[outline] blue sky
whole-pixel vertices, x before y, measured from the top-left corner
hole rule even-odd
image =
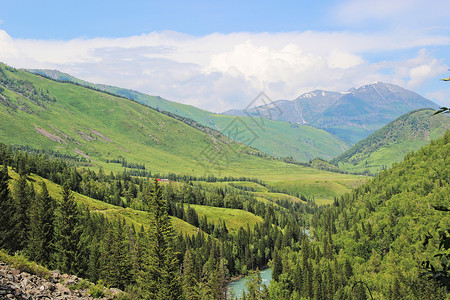
[[[133,89],[218,112],[228,109],[244,107],[262,90],[273,99],[292,99],[313,89],[323,89],[341,91],[376,81],[393,83],[414,91],[443,105],[450,105],[450,86],[437,79],[448,76],[450,45],[450,5],[448,1],[389,0],[305,1],[93,1],[20,1],[0,0],[0,60],[18,68],[42,68],[57,69],[96,83],[105,83]]]
[[[81,37],[91,38],[98,37],[119,37],[143,34],[154,31],[172,30],[198,36],[209,34],[215,32],[225,33],[240,32],[269,32],[298,31],[312,29],[329,29],[331,24],[327,23],[327,15],[330,10],[330,6],[335,6],[337,2],[329,1],[285,1],[280,4],[275,1],[122,1],[113,0],[107,1],[39,1],[1,0],[0,5],[1,17],[4,22],[3,27],[11,35],[17,38],[52,39],[60,39],[64,40]]]

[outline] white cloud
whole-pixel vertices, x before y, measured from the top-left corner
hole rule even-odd
[[[426,98],[430,99],[443,106],[450,107],[450,88],[445,88],[447,89],[442,89],[427,93],[425,95]]]
[[[334,68],[347,69],[354,67],[364,62],[364,60],[359,56],[350,53],[337,50],[333,50],[328,58],[328,65],[330,68]]]
[[[12,58],[17,57],[19,56],[19,52],[13,40],[5,31],[1,30],[0,31],[0,57],[3,58]]]
[[[17,67],[57,69],[89,81],[114,85],[133,89],[218,112],[233,108],[244,108],[262,89],[273,99],[292,99],[313,89],[343,90],[377,80],[399,84],[407,88],[416,89],[435,76],[446,71],[444,63],[425,50],[410,50],[432,46],[450,47],[450,36],[424,34],[420,32],[396,32],[368,34],[345,32],[323,32],[253,33],[212,34],[199,37],[168,31],[114,39],[99,38],[62,41],[24,40],[14,39],[0,29],[0,60]],[[403,52],[407,53],[397,60],[381,58],[372,61],[366,58],[373,55],[382,57],[385,52]]]

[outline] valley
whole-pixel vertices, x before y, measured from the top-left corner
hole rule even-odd
[[[39,75],[0,64],[0,206],[2,210],[0,247],[10,254],[18,252],[45,266],[83,277],[95,283],[125,290],[124,299],[181,299],[226,299],[228,280],[247,274],[247,294],[255,299],[366,299],[366,289],[357,282],[364,282],[377,299],[426,299],[446,299],[446,288],[419,275],[421,271],[445,268],[445,254],[439,245],[439,234],[431,232],[434,227],[447,228],[450,223],[449,215],[432,207],[448,209],[448,187],[449,117],[429,109],[410,110],[409,106],[431,103],[394,86],[378,83],[361,87],[344,94],[321,91],[302,95],[306,106],[297,105],[296,112],[303,110],[301,123],[314,123],[322,129],[296,123],[290,101],[277,101],[274,105],[286,106],[286,120],[272,120],[245,116],[234,110],[235,116],[214,114],[133,91],[87,83],[59,72],[44,72]],[[374,92],[395,94],[398,106],[392,112],[383,111],[389,104],[374,106],[382,114],[366,115],[368,103],[375,99]],[[337,123],[337,116],[349,103],[358,106],[360,118]],[[271,269],[271,286],[263,285],[258,269]],[[308,107],[315,110],[308,120],[306,112]],[[427,260],[429,266],[418,266]]]

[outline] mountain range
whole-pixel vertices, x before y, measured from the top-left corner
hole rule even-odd
[[[158,96],[151,96],[135,91],[112,86],[95,84],[78,79],[68,74],[53,70],[28,70],[34,73],[56,80],[69,82],[119,95],[137,101],[160,111],[181,116],[184,121],[191,119],[200,124],[217,130],[232,139],[243,143],[275,157],[291,157],[298,161],[308,161],[317,157],[328,160],[351,156],[355,148],[345,152],[349,147],[358,143],[357,147],[363,144],[366,149],[376,149],[386,154],[380,156],[377,162],[369,163],[372,159],[364,160],[364,165],[360,165],[352,158],[352,165],[336,160],[332,161],[347,171],[354,172],[376,173],[383,167],[401,159],[404,154],[421,146],[430,139],[412,133],[412,127],[405,126],[400,128],[409,128],[410,132],[405,134],[410,137],[407,143],[395,146],[398,151],[379,150],[379,146],[368,146],[374,139],[362,140],[395,119],[405,120],[409,118],[399,116],[414,109],[428,108],[438,108],[436,104],[415,93],[391,84],[377,82],[357,88],[353,88],[346,92],[335,92],[318,90],[304,94],[292,101],[280,100],[245,110],[231,110],[221,114],[216,114],[190,106],[167,100]],[[437,129],[435,120],[442,118],[434,118],[432,123],[426,117],[419,118],[422,127]],[[442,136],[445,130],[436,129],[435,133],[427,135],[435,138]],[[388,146],[391,142],[385,141],[382,146]],[[393,153],[392,157],[386,157],[387,153]],[[403,122],[396,121],[397,126]],[[389,128],[394,128],[392,123]]]
[[[297,194],[302,187],[306,196],[306,189],[314,185],[316,196],[330,199],[350,189],[366,178],[357,176],[334,173],[285,162],[239,142],[235,142],[218,131],[202,125],[192,120],[168,113],[163,113],[135,101],[68,82],[59,82],[0,64],[0,142],[10,145],[23,146],[42,151],[80,160],[82,165],[95,169],[102,168],[107,172],[122,172],[125,167],[138,173],[145,171],[163,175],[173,173],[185,176],[231,176],[251,178],[258,178],[274,186],[296,181],[297,187],[291,192]],[[289,127],[290,123],[278,122]]]
[[[346,92],[334,92],[318,90],[303,94],[294,100],[290,101],[279,101],[245,110],[230,110],[223,113],[227,115],[261,117],[298,124],[308,125],[325,130],[351,145],[354,144],[401,115],[415,109],[424,108],[438,108],[437,104],[413,92],[392,84],[377,82],[357,88],[353,88]]]
[[[134,100],[158,110],[172,113],[182,117],[191,119],[200,124],[217,130],[232,139],[276,157],[292,157],[298,161],[304,162],[317,157],[325,159],[331,159],[342,153],[350,147],[337,137],[324,130],[309,126],[301,126],[284,121],[268,120],[257,122],[252,118],[245,116],[237,117],[212,113],[192,106],[170,101],[158,96],[152,96],[132,90],[107,85],[95,84],[76,78],[68,74],[53,70],[27,70],[29,71],[55,80],[74,83],[100,90]]]

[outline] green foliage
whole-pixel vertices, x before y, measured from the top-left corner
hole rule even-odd
[[[99,283],[99,284],[91,286],[91,287],[88,292],[91,297],[96,298],[103,298],[105,295],[104,288],[103,284]]]
[[[447,291],[450,291],[450,228],[443,230],[438,230],[439,248],[439,253],[435,254],[434,256],[438,261],[440,265],[439,267],[428,260],[422,262],[422,267],[428,271],[423,273],[422,272],[421,276],[428,277],[428,279],[436,281],[439,284],[447,289]],[[432,237],[430,234],[425,237],[424,245],[427,245]],[[436,210],[448,212],[449,209],[442,207],[434,208],[438,209]]]
[[[61,192],[61,196],[62,198],[58,206],[56,215],[55,230],[56,267],[61,271],[67,273],[76,274],[78,270],[78,265],[80,257],[80,238],[82,229],[80,225],[80,213],[76,203],[74,200],[73,192],[69,189],[68,185],[64,185]]]
[[[251,300],[261,299],[265,299],[263,292],[264,291],[262,281],[261,275],[259,269],[254,270],[256,271],[251,271],[249,275],[246,277],[246,281],[247,280],[245,284],[247,288],[248,293],[245,297]]]
[[[54,213],[56,206],[55,200],[50,196],[45,183],[41,182],[41,192],[36,195],[35,199],[32,199],[32,203],[29,212],[30,219],[29,240],[27,246],[27,253],[30,258],[40,263],[49,264],[51,259],[50,254],[52,251],[52,246],[54,235]]]
[[[52,81],[20,70],[11,71],[1,64],[0,66],[7,78],[29,82],[38,90],[48,92],[57,102],[45,101],[45,108],[7,88],[3,92],[13,104],[23,103],[29,106],[29,113],[18,108],[15,112],[0,102],[0,140],[9,144],[21,145],[45,155],[56,155],[67,160],[71,163],[97,169],[102,167],[106,175],[112,171],[116,173],[123,171],[123,166],[140,167],[132,170],[135,176],[172,172],[187,176],[214,176],[257,177],[261,180],[273,181],[286,180],[309,180],[313,177],[322,176],[331,181],[345,180],[351,177],[354,181],[359,178],[316,170],[300,165],[288,164],[267,155],[253,148],[233,142],[222,134],[209,128],[200,131],[197,125],[187,124],[176,117],[166,115],[136,102],[72,84]],[[304,144],[308,145],[320,142],[310,153],[324,150],[324,157],[329,158],[340,151],[334,145],[328,146],[320,143],[333,143],[333,139],[325,132],[305,126],[290,128],[291,124],[273,121],[279,126],[270,134],[278,140],[270,146],[286,151],[289,147],[284,147],[281,139],[290,142],[305,138]],[[218,126],[226,127],[235,118],[228,116],[215,115]],[[313,138],[307,131],[321,131],[320,137]],[[265,146],[267,138],[261,135],[256,141]],[[318,155],[306,154],[305,161]],[[61,176],[54,170],[52,180]],[[44,168],[48,166],[38,164],[34,169]],[[304,156],[304,151],[299,150],[298,155]],[[204,125],[215,126],[207,123],[207,113]],[[269,134],[269,129],[265,132],[261,130],[261,134]],[[121,195],[125,204],[126,195]],[[346,149],[338,143],[338,148]],[[121,163],[110,163],[117,160]]]
[[[438,116],[432,117],[434,110],[428,109],[418,109],[405,114],[398,118],[359,142],[347,151],[331,161],[334,164],[350,172],[355,172],[371,174],[375,174],[396,162],[401,161],[406,154],[411,151],[415,151],[424,146],[432,140],[442,137],[447,130],[450,129],[450,119],[445,116]]]
[[[199,299],[199,287],[195,270],[194,263],[191,251],[188,248],[185,253],[183,267],[183,282],[182,286],[184,295],[186,300],[190,300]]]
[[[46,268],[34,262],[27,259],[26,257],[19,253],[17,253],[13,256],[9,255],[3,250],[0,249],[0,261],[4,262],[21,271],[21,272],[25,272],[49,279],[50,275],[50,271]]]
[[[174,242],[173,237],[174,235],[170,219],[167,212],[166,201],[163,199],[161,190],[156,177],[152,186],[152,190],[147,193],[145,202],[148,206],[150,224],[147,237],[148,246],[147,247],[148,251],[143,258],[143,271],[138,274],[138,281],[142,290],[142,296],[146,299],[178,299],[181,295],[181,287],[178,276],[177,259],[173,250]]]
[[[124,225],[120,221],[108,228],[101,244],[100,257],[100,277],[102,278],[112,286],[122,289],[122,290],[131,283],[132,275],[132,261],[130,256],[130,252],[128,240],[126,237]]]
[[[12,237],[12,245],[11,250],[16,251],[24,248],[27,244],[30,225],[30,220],[28,212],[31,202],[34,197],[34,190],[27,182],[26,176],[23,173],[15,183],[13,187],[13,198],[15,209],[14,214],[11,221],[14,227]]]
[[[449,114],[450,112],[450,108],[446,107],[440,107],[434,114],[434,115],[438,114],[443,113]]]
[[[448,170],[450,149],[450,130],[444,136],[414,153],[408,154],[403,161],[382,172],[371,181],[358,187],[352,192],[336,199],[333,205],[319,210],[312,216],[311,227],[312,241],[306,240],[300,241],[289,247],[281,248],[280,252],[282,271],[278,276],[276,284],[271,284],[269,290],[271,297],[301,297],[323,299],[337,298],[342,299],[366,299],[372,295],[374,299],[380,298],[399,299],[446,299],[446,289],[419,276],[424,270],[420,268],[421,262],[429,260],[427,267],[435,266],[433,272],[426,274],[432,276],[440,274],[445,277],[444,269],[448,265],[446,245],[448,233],[442,230],[440,234],[429,234],[435,238],[428,238],[428,244],[423,244],[423,234],[435,228],[450,228],[450,217],[448,212],[434,210],[434,207],[448,207],[448,196],[450,192],[450,174]]]
[[[68,286],[69,289],[74,290],[86,290],[90,288],[94,285],[88,281],[84,279],[83,279],[77,283],[73,285]]]
[[[30,70],[34,73],[66,82],[70,82],[134,100],[154,108],[210,135],[214,132],[211,128],[218,130],[229,137],[244,143],[250,142],[251,146],[276,157],[286,157],[291,156],[296,160],[304,162],[317,157],[329,159],[349,147],[337,137],[323,130],[305,125],[298,125],[280,121],[264,120],[261,125],[248,117],[238,117],[211,113],[192,106],[169,101],[157,96],[151,96],[134,91],[106,85],[98,85],[83,81],[66,74],[49,70]],[[258,151],[249,150],[248,152],[264,155]],[[235,132],[241,133],[236,136]]]
[[[0,170],[0,211],[2,212],[0,215],[0,248],[4,248],[13,249],[13,225],[12,218],[15,214],[15,206],[12,199],[9,188],[8,183],[9,179],[8,170],[5,163]]]

